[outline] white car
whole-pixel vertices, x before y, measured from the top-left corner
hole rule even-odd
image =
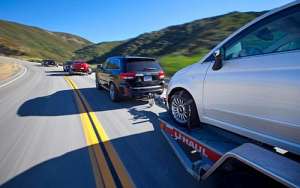
[[[185,125],[189,123],[193,125],[199,125],[199,121],[257,140],[263,143],[282,148],[293,153],[300,154],[300,1],[298,0],[282,7],[275,9],[256,19],[234,33],[218,45],[199,62],[181,70],[173,76],[168,86],[167,96],[169,111],[174,120],[180,124]]]

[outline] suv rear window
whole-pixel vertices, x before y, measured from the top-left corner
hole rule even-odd
[[[126,67],[128,72],[133,71],[157,71],[161,70],[161,68],[158,62],[154,60],[150,59],[135,59],[133,60],[126,60]]]
[[[64,63],[66,64],[64,65],[70,65],[74,62],[70,61],[68,61]]]

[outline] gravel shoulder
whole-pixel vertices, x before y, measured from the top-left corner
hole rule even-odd
[[[0,82],[2,83],[8,80],[18,74],[22,69],[21,65],[19,64],[17,64],[21,62],[21,60],[13,58],[5,57],[1,57],[0,55]]]
[[[21,76],[26,73],[26,67],[23,65],[25,61],[22,60],[9,57],[0,56],[0,88],[4,86],[9,84],[20,77]]]
[[[7,80],[18,73],[21,69],[20,65],[16,64],[17,63],[12,63],[0,62],[0,81],[4,81]]]

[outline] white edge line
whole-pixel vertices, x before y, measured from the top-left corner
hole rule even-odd
[[[24,73],[22,73],[18,76],[12,80],[9,81],[1,85],[0,84],[0,88],[1,88],[10,84],[20,78],[26,74],[27,70],[27,68],[26,67],[21,65],[25,70],[22,72]]]

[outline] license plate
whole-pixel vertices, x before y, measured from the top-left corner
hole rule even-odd
[[[148,75],[144,76],[144,81],[152,81],[152,76],[146,76]]]
[[[84,68],[83,67],[79,68],[83,70]]]

